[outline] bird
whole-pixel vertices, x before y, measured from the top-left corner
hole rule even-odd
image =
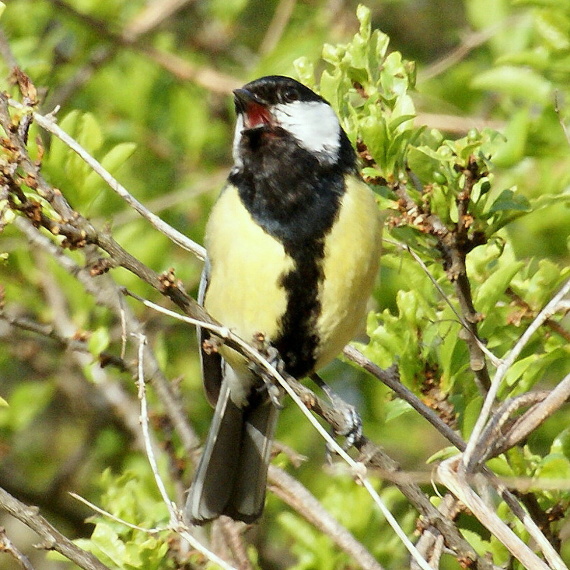
[[[381,239],[381,219],[374,194],[359,174],[357,156],[331,105],[317,93],[289,76],[271,75],[257,79],[233,91],[236,115],[232,152],[234,165],[207,221],[205,236],[207,256],[199,291],[199,301],[212,317],[250,343],[258,334],[277,352],[284,371],[299,380],[331,362],[361,328],[378,270]],[[260,374],[236,351],[224,345],[208,350],[211,334],[203,328],[199,332],[202,372],[206,396],[215,409],[203,451],[186,500],[185,517],[190,524],[202,524],[223,515],[249,524],[257,520],[264,509],[268,468],[279,408]]]

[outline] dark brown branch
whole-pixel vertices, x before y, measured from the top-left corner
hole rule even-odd
[[[408,500],[419,512],[427,525],[435,527],[442,535],[448,548],[464,559],[474,564],[473,568],[486,569],[493,568],[483,559],[478,557],[475,551],[461,535],[451,521],[443,517],[440,511],[431,503],[429,499],[416,484],[394,476],[393,481],[396,486]],[[342,433],[346,432],[345,416],[324,401],[307,388],[292,378],[286,378],[306,406],[330,424],[335,433]],[[359,459],[367,468],[385,473],[396,474],[400,471],[399,465],[392,459],[377,445],[363,435],[354,445],[359,452]],[[452,440],[464,449],[466,443],[446,425],[444,430]],[[428,415],[436,417],[439,428],[445,424],[428,408],[420,402],[423,412],[428,411]]]
[[[461,337],[467,344],[470,356],[470,366],[480,390],[485,393],[490,386],[490,378],[484,353],[481,348],[477,328],[480,317],[474,307],[465,263],[467,254],[475,247],[484,243],[485,237],[477,233],[469,235],[470,217],[468,210],[471,191],[480,174],[475,160],[470,160],[463,172],[465,179],[464,190],[457,196],[458,220],[454,228],[450,229],[436,215],[417,204],[409,195],[405,186],[400,183],[394,190],[400,201],[400,208],[405,221],[416,227],[421,231],[436,238],[438,247],[443,257],[443,265],[449,280],[454,285],[462,316],[461,322],[464,328]]]
[[[359,351],[354,347],[349,345],[344,348],[344,355],[350,360],[379,380],[389,388],[402,399],[408,403],[421,415],[429,422],[449,441],[460,450],[463,451],[466,445],[462,437],[452,429],[430,408],[423,403],[416,395],[404,386],[400,381],[398,369],[395,365],[385,370],[382,369],[367,358]]]

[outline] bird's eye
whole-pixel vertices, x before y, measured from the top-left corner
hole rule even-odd
[[[284,101],[288,103],[293,102],[299,100],[299,95],[298,91],[292,88],[291,88],[289,89],[288,89],[284,92],[283,97]]]

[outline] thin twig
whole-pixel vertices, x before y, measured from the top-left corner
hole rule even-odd
[[[548,566],[527,546],[469,486],[464,474],[463,465],[459,456],[442,462],[438,467],[438,477],[453,494],[466,505],[481,522],[525,567],[535,570],[549,570]]]
[[[514,422],[507,434],[494,443],[493,455],[495,456],[506,451],[524,439],[537,428],[570,398],[570,373],[561,382],[557,384],[553,390],[547,393],[545,397]]]
[[[36,507],[27,506],[1,488],[0,489],[0,509],[8,513],[38,534],[42,539],[42,543],[40,547],[49,550],[53,550],[58,552],[84,570],[110,570],[107,566],[102,563],[92,554],[82,549],[61,533],[43,517],[39,513],[39,509]]]
[[[448,296],[419,255],[408,245],[388,238],[384,238],[385,242],[407,251],[418,264],[435,287],[442,298],[450,308],[466,332],[471,333],[469,324],[464,317],[453,304]],[[496,367],[500,361],[492,352],[488,350],[484,343],[475,334],[474,339],[480,349],[489,359]]]
[[[155,528],[148,529],[129,522],[119,517],[118,517],[96,505],[74,492],[69,492],[70,496],[99,514],[134,530],[140,531],[151,535],[155,535],[161,532],[169,530],[169,527]]]
[[[170,499],[163,480],[160,474],[150,435],[144,373],[144,347],[146,343],[146,338],[143,334],[139,334],[139,349],[138,376],[137,380],[138,388],[138,395],[141,409],[140,420],[147,457],[158,489],[170,515],[170,528],[174,530],[192,546],[203,554],[211,561],[221,566],[225,569],[230,570],[232,567],[203,545],[188,531],[181,514],[174,502]]]
[[[206,257],[205,249],[176,230],[162,220],[131,195],[105,168],[74,139],[58,126],[51,115],[47,116],[34,112],[33,117],[36,123],[49,132],[55,135],[88,164],[92,170],[98,174],[108,185],[117,194],[132,208],[148,221],[159,231],[180,247],[191,252],[202,261]],[[9,104],[15,108],[24,109],[23,105],[13,100],[9,100]]]
[[[339,524],[313,495],[297,480],[281,469],[270,464],[269,471],[270,490],[284,501],[316,528],[328,536],[343,550],[353,557],[360,567],[366,570],[383,570],[381,566],[368,551],[346,528]]]
[[[570,291],[570,280],[568,280],[546,306],[541,311],[521,336],[510,351],[502,360],[498,367],[492,380],[490,389],[485,399],[482,409],[469,439],[467,447],[463,457],[463,463],[466,467],[468,472],[478,461],[478,455],[480,451],[478,447],[481,435],[488,420],[498,392],[504,377],[532,336],[544,322],[547,319],[557,312],[560,302],[567,296]]]
[[[34,569],[28,557],[23,554],[12,542],[8,536],[5,529],[2,527],[0,527],[0,552],[4,552],[11,556],[16,562],[19,566],[25,570],[34,570]]]
[[[560,108],[560,94],[557,89],[554,94],[554,107],[561,127],[565,136],[568,145],[570,145],[570,131],[563,119]]]
[[[137,379],[138,395],[140,406],[140,415],[139,420],[141,425],[146,454],[158,489],[162,497],[163,501],[171,514],[171,522],[175,520],[172,514],[176,512],[176,506],[170,499],[163,481],[160,475],[151,439],[148,418],[148,409],[146,395],[146,389],[144,375],[144,348],[146,344],[146,336],[141,333],[138,336],[139,345],[138,356],[138,375]]]

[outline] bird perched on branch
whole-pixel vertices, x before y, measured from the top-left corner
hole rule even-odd
[[[287,373],[299,379],[324,366],[337,356],[361,326],[378,267],[381,222],[373,193],[360,178],[354,149],[329,103],[301,83],[282,75],[259,78],[234,91],[237,122],[233,144],[234,164],[227,183],[213,209],[208,222],[205,239],[208,256],[202,279],[200,300],[210,315],[248,342],[260,333],[278,352]],[[196,525],[223,515],[250,523],[260,516],[264,505],[268,464],[279,409],[270,395],[265,383],[240,354],[223,345],[217,352],[205,351],[203,342],[209,338],[209,332],[201,330],[201,353],[205,390],[216,411],[187,500],[185,517]]]

